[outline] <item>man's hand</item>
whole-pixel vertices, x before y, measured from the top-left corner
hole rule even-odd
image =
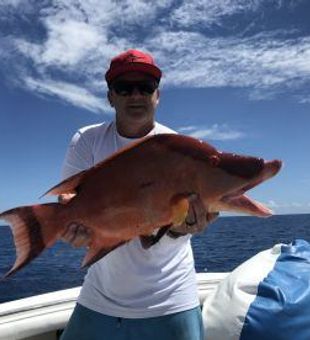
[[[180,237],[178,236],[183,236],[189,233],[191,234],[198,233],[204,230],[207,225],[212,222],[218,217],[219,213],[217,212],[213,213],[207,212],[207,211],[200,197],[196,194],[192,194],[189,198],[189,210],[185,222],[178,226],[172,227],[170,229],[167,233],[167,235],[173,238]]]
[[[81,247],[86,246],[89,244],[90,240],[90,234],[88,228],[80,224],[75,223],[71,223],[65,230],[61,238],[64,241],[71,244],[72,246],[77,247]],[[70,200],[74,198],[76,194],[75,193],[71,193],[69,194],[62,194],[58,196],[58,200],[60,204],[66,204],[71,201]]]
[[[67,203],[76,196],[76,193],[70,193],[68,194],[62,194],[58,196],[58,202],[62,204],[66,204]]]

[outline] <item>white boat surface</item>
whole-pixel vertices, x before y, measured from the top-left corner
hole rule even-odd
[[[39,295],[0,304],[0,340],[15,340],[19,339],[32,340],[54,340],[59,339],[60,335],[66,324],[72,312],[81,288],[79,287],[67,289]],[[202,304],[206,297],[213,292],[217,286],[229,273],[198,273],[197,277],[199,297]]]

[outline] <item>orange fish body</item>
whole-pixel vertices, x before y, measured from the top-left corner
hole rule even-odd
[[[261,204],[249,199],[244,192],[276,174],[282,165],[278,160],[267,162],[261,159],[220,152],[208,144],[193,138],[174,134],[162,134],[144,138],[139,142],[120,151],[93,167],[69,178],[47,192],[54,195],[76,193],[75,197],[67,204],[51,203],[25,207],[19,207],[2,213],[0,217],[11,223],[18,256],[13,267],[6,275],[10,275],[25,265],[58,239],[73,225],[83,225],[88,231],[91,240],[83,265],[88,265],[96,261],[118,246],[138,236],[151,235],[156,228],[180,225],[185,220],[189,206],[188,197],[193,194],[198,194],[202,200],[207,211],[214,212],[226,210],[243,212],[258,216],[268,216],[272,213]]]

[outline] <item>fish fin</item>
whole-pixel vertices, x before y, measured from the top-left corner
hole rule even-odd
[[[156,234],[157,235],[144,236],[140,236],[140,240],[141,244],[144,249],[148,249],[149,248],[158,242],[167,232],[170,229],[171,225],[172,224],[170,224],[160,228]]]
[[[149,236],[140,236],[139,239],[140,237],[140,242],[143,248],[145,249],[149,249],[154,243],[154,241],[155,235],[151,235]]]
[[[39,198],[41,198],[47,195],[52,195],[69,194],[73,194],[77,192],[77,189],[88,170],[84,170],[66,179],[50,189]]]
[[[224,199],[223,198],[220,202],[220,210],[225,210],[235,212],[239,212],[248,214],[260,217],[268,217],[272,215],[273,215],[273,211],[261,203],[254,200],[245,195],[241,195],[236,197]]]
[[[190,204],[189,203],[189,195],[177,194],[179,195],[174,196],[171,201],[172,217],[172,225],[175,226],[181,225],[185,220],[187,216],[189,209]]]
[[[120,155],[131,149],[133,149],[139,144],[143,144],[144,140],[152,139],[150,135],[142,138],[138,141],[135,141],[123,147],[102,161],[89,168],[69,177],[63,181],[53,187],[43,194],[40,198],[41,198],[47,195],[57,195],[69,193],[76,193],[77,189],[80,184],[82,180],[84,180],[85,176],[90,176],[94,173],[101,169],[104,164],[108,164]]]
[[[111,238],[105,238],[103,242],[101,241],[92,242],[89,247],[88,251],[85,256],[82,263],[81,267],[83,268],[89,266],[99,260],[105,256],[113,250],[127,242],[121,239]]]
[[[36,257],[47,247],[51,246],[56,241],[58,234],[58,226],[52,223],[56,215],[59,204],[57,203],[49,203],[47,204],[18,207],[4,212],[0,215],[0,219],[3,219],[9,223],[13,234],[16,251],[16,259],[12,268],[2,277],[5,278],[11,275],[23,267]]]
[[[61,235],[61,240],[68,243],[72,246],[76,248],[82,247],[88,244],[88,243],[91,238],[92,232],[90,228],[85,225],[81,224],[83,223],[69,222],[71,223],[67,224],[63,231]]]
[[[182,237],[188,234],[186,233],[182,233],[177,231],[171,230],[170,229],[167,233],[168,236],[174,239],[176,239],[180,237]]]

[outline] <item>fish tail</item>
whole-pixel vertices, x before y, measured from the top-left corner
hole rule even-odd
[[[57,222],[57,214],[58,210],[61,205],[58,203],[50,203],[46,204],[18,207],[4,212],[0,215],[0,219],[3,219],[9,223],[14,237],[14,241],[16,249],[16,259],[12,268],[5,274],[4,278],[8,277],[23,267],[36,257],[46,248],[52,245],[58,238],[60,226]]]

